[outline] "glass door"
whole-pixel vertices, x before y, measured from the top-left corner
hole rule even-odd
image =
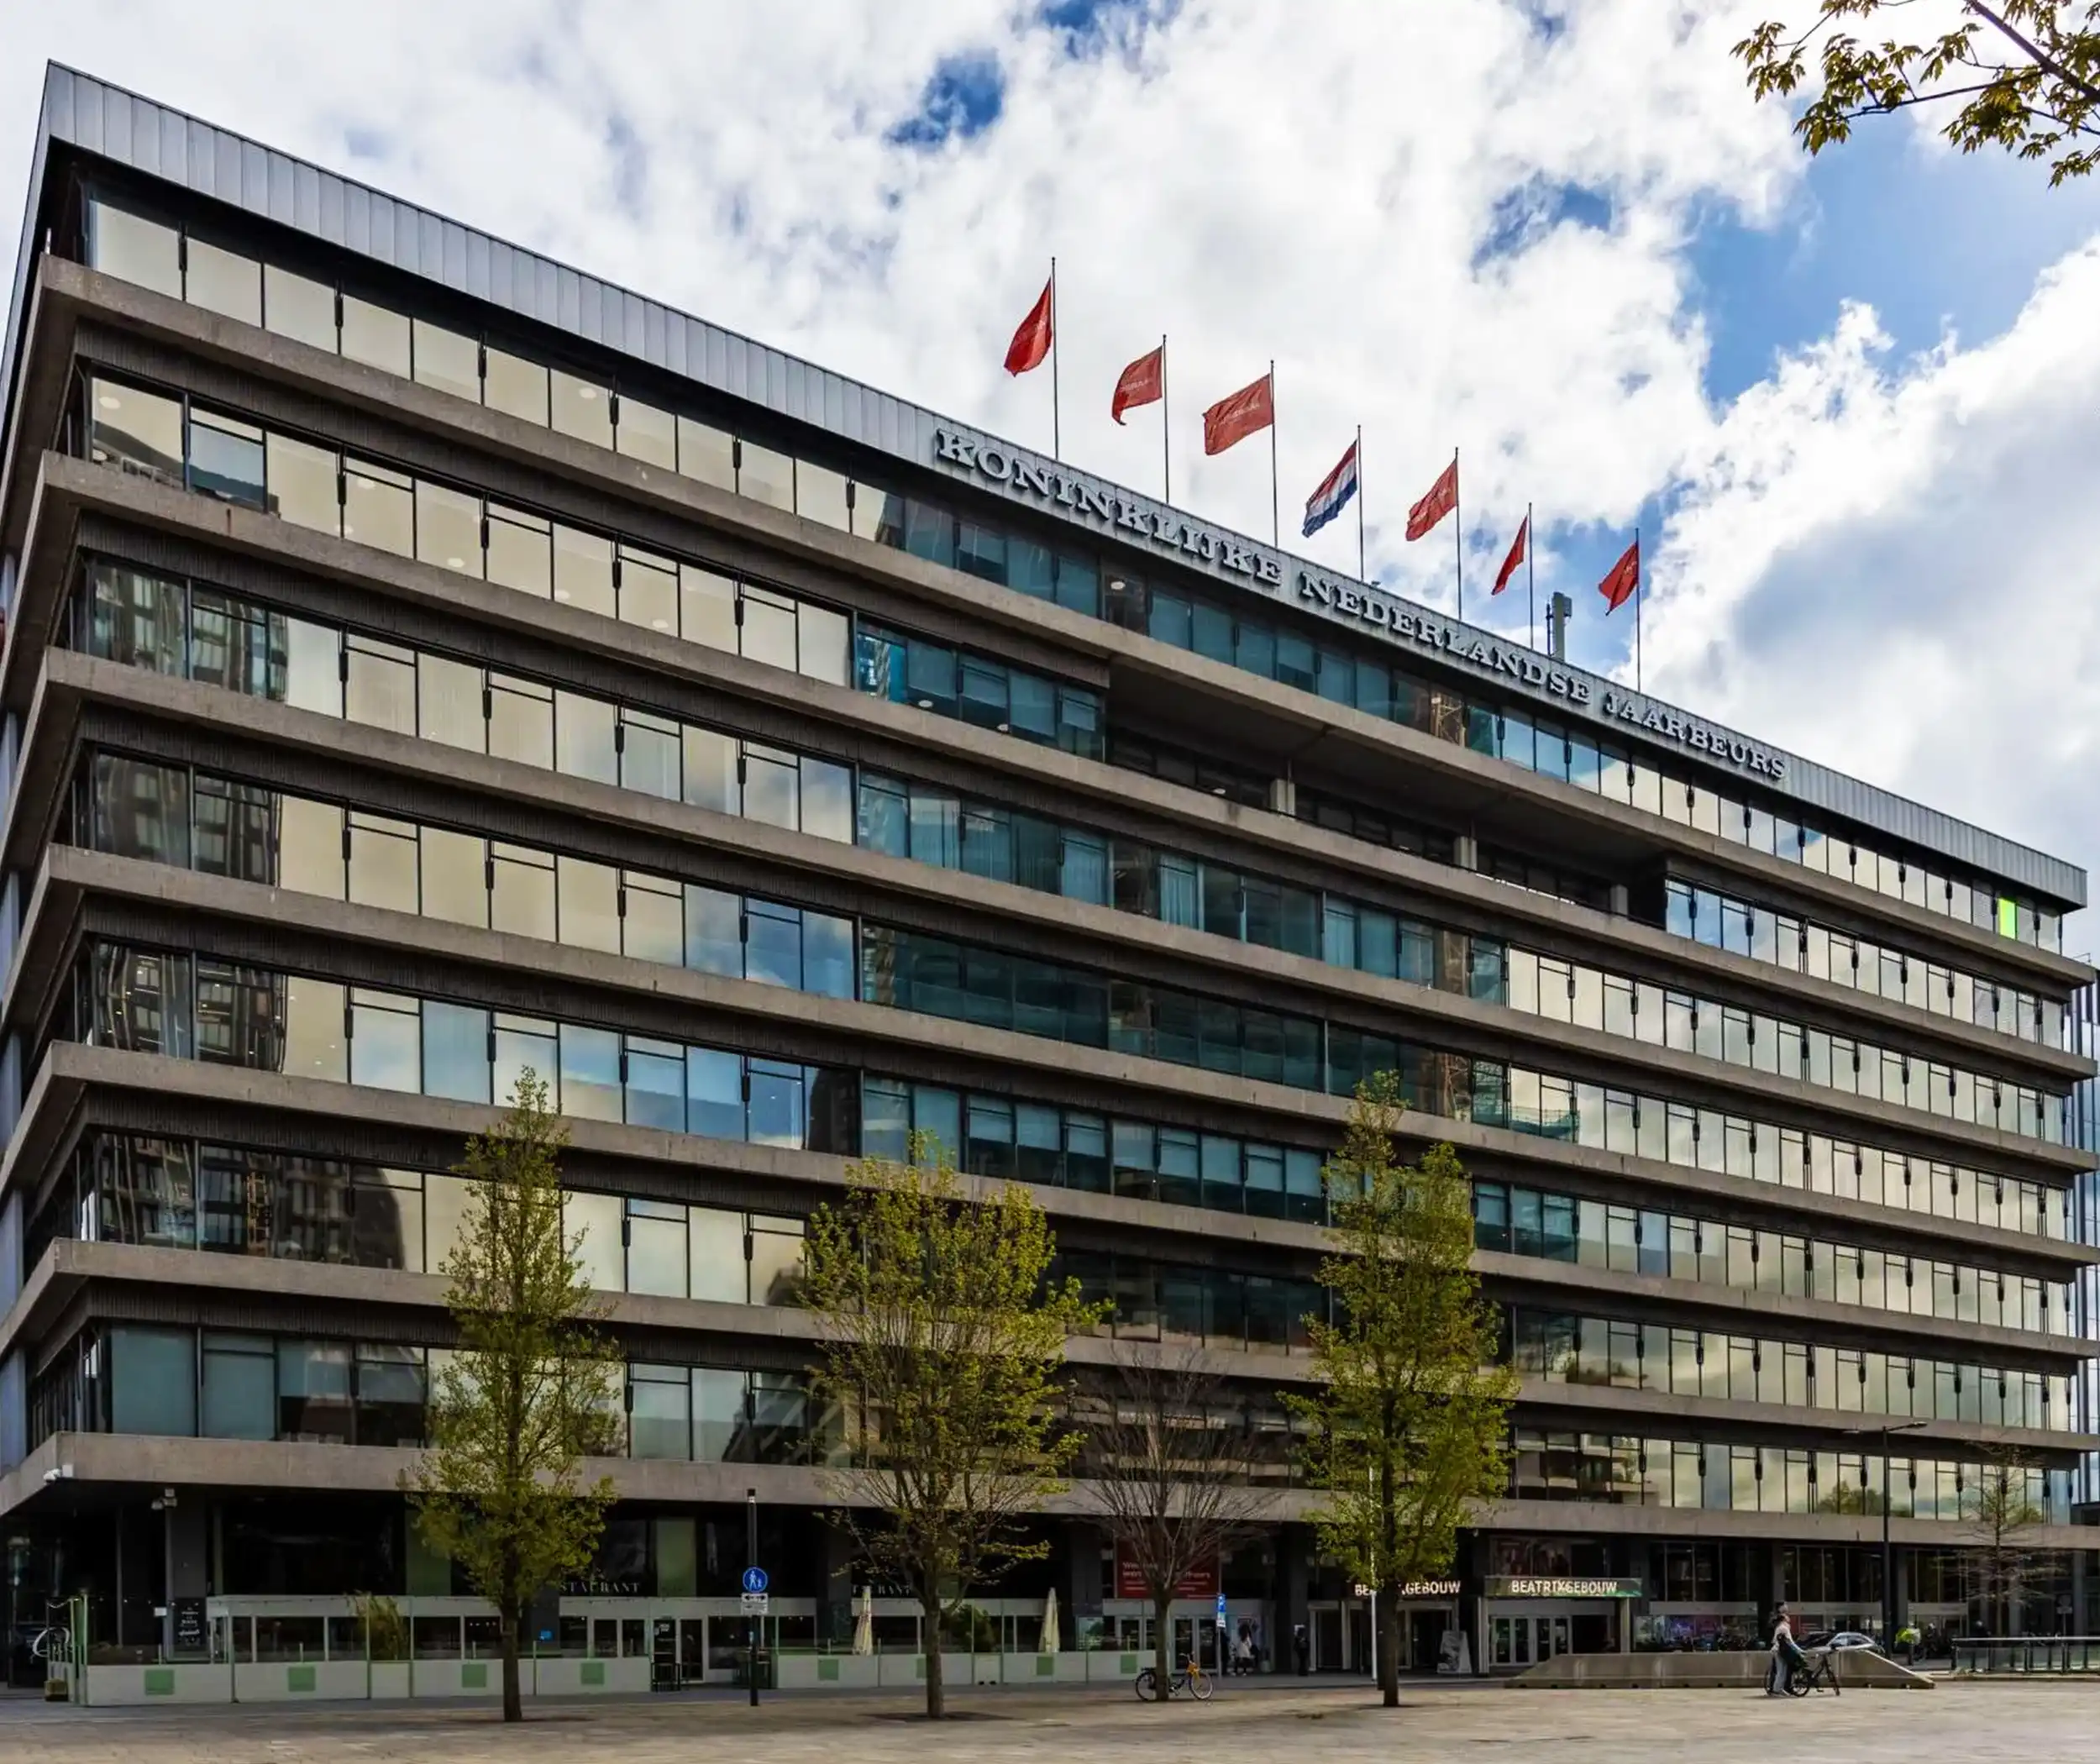
[[[1338,1605],[1317,1606],[1311,1609],[1311,1669],[1315,1672],[1341,1670],[1344,1664],[1342,1614]]]
[[[1497,1616],[1491,1620],[1491,1664],[1497,1668],[1525,1667],[1532,1663],[1533,1630],[1539,1620],[1527,1615]]]

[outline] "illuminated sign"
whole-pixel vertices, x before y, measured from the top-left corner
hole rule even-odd
[[[1645,1596],[1645,1583],[1638,1578],[1565,1577],[1488,1577],[1484,1583],[1484,1596],[1492,1599],[1638,1599]]]

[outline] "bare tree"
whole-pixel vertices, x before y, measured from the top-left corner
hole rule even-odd
[[[2056,1565],[2055,1552],[2031,1547],[2028,1536],[2045,1517],[2029,1494],[2029,1473],[2040,1462],[2018,1448],[1992,1449],[1977,1471],[1977,1481],[1962,1489],[1961,1512],[1969,1545],[1976,1592],[1985,1602],[1987,1620],[2002,1636],[2013,1634],[2016,1618],[2023,1614],[2031,1588]]]
[[[1099,1385],[1075,1392],[1074,1415],[1085,1427],[1079,1474],[1090,1484],[1120,1558],[1130,1561],[1153,1607],[1155,1695],[1164,1701],[1170,1691],[1170,1607],[1179,1588],[1194,1574],[1213,1563],[1269,1510],[1273,1495],[1252,1481],[1257,1443],[1245,1407],[1208,1368],[1201,1348],[1152,1352],[1126,1344],[1119,1348],[1110,1376]]]

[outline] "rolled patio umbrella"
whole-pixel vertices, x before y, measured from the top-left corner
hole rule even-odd
[[[1057,1593],[1053,1588],[1047,1597],[1042,1627],[1040,1651],[1047,1655],[1060,1651],[1061,1641]]]
[[[853,1652],[858,1656],[873,1655],[874,1649],[873,1630],[872,1588],[864,1588],[859,1598],[856,1602],[858,1607],[853,1644]]]

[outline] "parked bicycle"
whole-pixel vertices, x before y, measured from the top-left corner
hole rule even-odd
[[[1187,1693],[1200,1701],[1210,1699],[1215,1689],[1215,1676],[1205,1672],[1198,1662],[1189,1659],[1168,1676],[1168,1698]],[[1134,1684],[1140,1700],[1157,1700],[1158,1674],[1155,1667],[1147,1667],[1137,1674]]]
[[[1833,1695],[1842,1695],[1835,1666],[1835,1651],[1826,1649],[1807,1656],[1794,1667],[1788,1683],[1788,1693],[1794,1697],[1806,1696],[1813,1690],[1819,1693],[1827,1688]]]

